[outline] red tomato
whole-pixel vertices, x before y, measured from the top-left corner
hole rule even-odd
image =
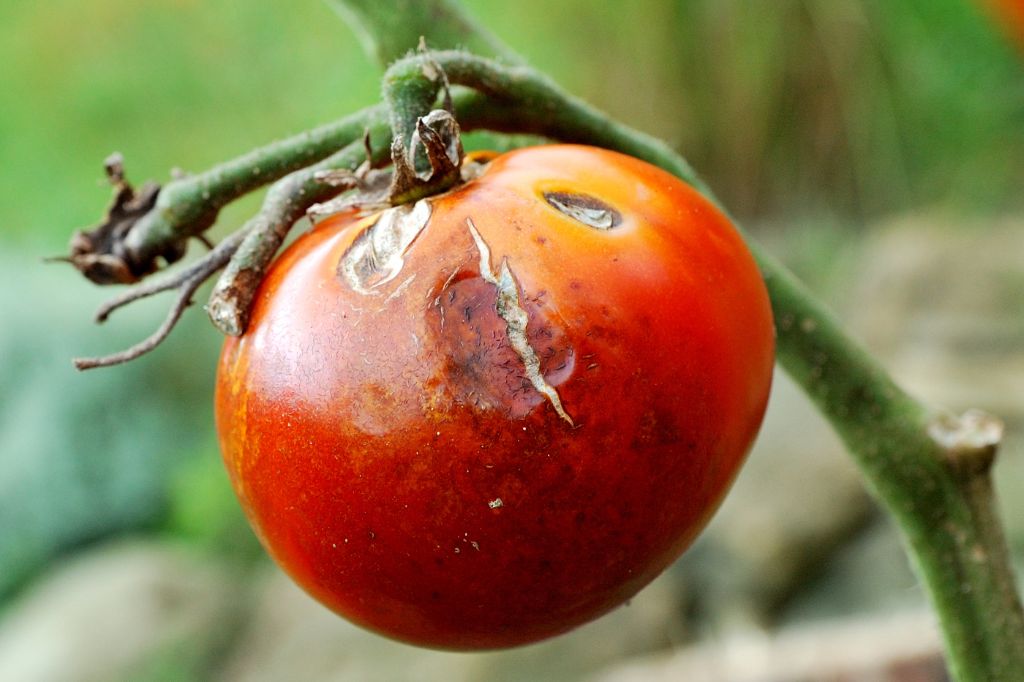
[[[737,472],[763,417],[773,366],[773,329],[767,293],[750,254],[724,215],[686,184],[645,162],[596,148],[550,145],[500,155],[476,180],[417,205],[362,219],[346,213],[326,220],[282,254],[262,284],[246,335],[226,340],[219,368],[215,411],[222,450],[233,485],[260,539],[279,564],[316,599],[356,623],[397,639],[430,647],[468,649],[514,646],[564,632],[623,603],[674,561],[704,526]]]
[[[1019,47],[1024,48],[1024,0],[985,0],[995,13],[1005,32],[1016,41]]]

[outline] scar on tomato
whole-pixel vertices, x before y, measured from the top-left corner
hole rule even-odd
[[[481,410],[497,409],[516,419],[523,418],[547,399],[531,382],[524,361],[510,342],[507,322],[498,313],[497,287],[478,275],[467,273],[468,277],[454,278],[439,292],[428,312],[428,327],[436,347],[447,357],[445,371],[453,399]],[[575,367],[575,353],[563,331],[547,319],[541,298],[523,298],[522,305],[528,316],[526,336],[540,363],[540,374],[549,386],[557,387],[571,376]]]

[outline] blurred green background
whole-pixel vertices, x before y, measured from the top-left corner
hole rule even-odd
[[[167,302],[159,298],[118,313],[101,329],[91,323],[92,310],[112,292],[93,287],[64,265],[41,265],[40,257],[62,254],[72,230],[96,223],[109,198],[100,163],[112,150],[122,151],[131,180],[166,179],[172,166],[194,172],[281,136],[330,120],[377,100],[380,73],[327,2],[252,2],[237,0],[5,0],[0,5],[0,383],[0,660],[12,629],[2,619],[55,570],[124,534],[198,552],[239,581],[264,564],[227,486],[212,430],[211,391],[219,338],[196,307],[160,350],[128,366],[76,375],[69,358],[117,350],[146,335],[161,320]],[[575,93],[682,150],[733,210],[832,302],[858,309],[845,295],[857,279],[865,254],[890,254],[891,223],[916,215],[906,254],[940,237],[950,243],[999,223],[1008,235],[993,251],[1017,244],[1024,207],[1024,54],[969,0],[633,0],[629,2],[464,0],[478,18],[531,62]],[[992,309],[990,331],[974,323],[970,346],[1020,351],[1024,274],[1004,267],[998,276],[1006,307]],[[228,644],[221,642],[183,656],[161,650],[136,671],[141,678],[200,679]],[[258,196],[226,209],[212,236],[224,235],[256,210]],[[864,331],[894,363],[903,357],[892,339]],[[889,300],[882,275],[859,288]],[[991,370],[996,361],[987,356],[976,361]],[[912,333],[930,340],[928,324]]]

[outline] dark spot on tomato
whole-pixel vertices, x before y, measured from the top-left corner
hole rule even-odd
[[[622,217],[619,212],[602,200],[587,194],[564,192],[545,192],[543,196],[547,203],[565,215],[577,221],[595,229],[606,230],[616,227],[622,223]]]
[[[661,446],[675,446],[684,440],[683,434],[673,414],[657,408],[653,408],[646,411],[642,416],[638,431],[633,441],[633,447],[643,447],[652,445]]]
[[[508,324],[497,312],[497,294],[495,286],[481,277],[468,277],[450,283],[441,295],[436,297],[428,313],[435,347],[444,355],[447,388],[459,403],[473,406],[482,411],[498,409],[517,419],[522,418],[548,399],[534,387],[528,376],[523,360],[509,340]],[[575,366],[574,352],[563,332],[548,320],[543,302],[545,291],[523,301],[528,318],[526,338],[540,363],[540,373],[550,385],[557,386],[570,376]]]

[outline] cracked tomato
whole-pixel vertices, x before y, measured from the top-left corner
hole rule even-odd
[[[351,212],[326,219],[282,254],[262,283],[245,336],[227,339],[219,366],[215,412],[223,456],[235,489],[261,541],[281,566],[316,599],[358,624],[392,637],[425,646],[460,649],[514,646],[561,633],[623,603],[674,561],[700,531],[724,495],[754,438],[765,408],[773,365],[773,328],[767,295],[754,261],[726,217],[693,189],[655,167],[616,153],[575,145],[523,149],[490,160],[476,178],[446,194],[362,219]]]

